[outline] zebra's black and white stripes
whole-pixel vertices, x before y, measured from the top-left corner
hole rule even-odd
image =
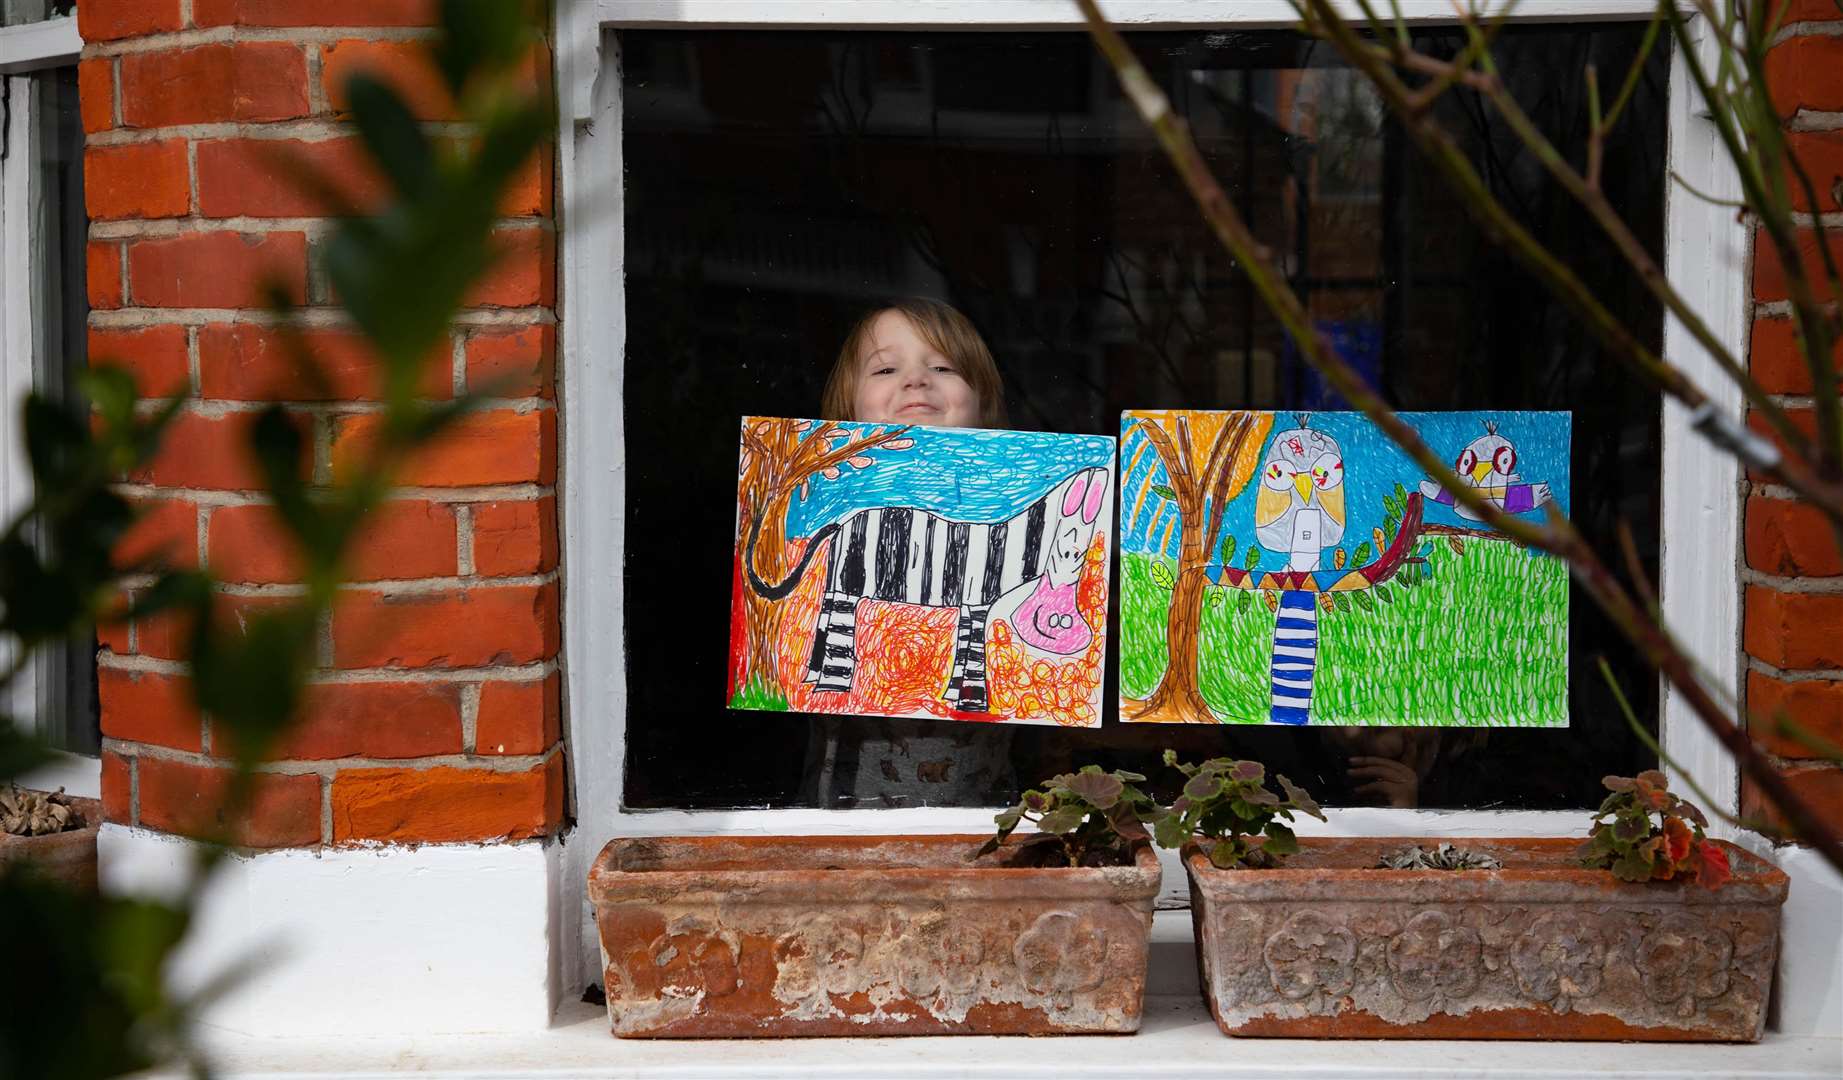
[[[849,692],[856,672],[858,604],[863,599],[958,609],[954,654],[944,699],[964,711],[987,711],[986,630],[992,607],[999,599],[1048,575],[1070,588],[1097,520],[1107,471],[1085,468],[1000,522],[963,522],[914,507],[878,507],[855,511],[813,533],[796,569],[780,584],[765,583],[753,573],[753,553],[759,530],[759,518],[752,528],[747,553],[751,588],[773,600],[791,593],[820,547],[830,540],[832,552],[804,680],[822,692]]]

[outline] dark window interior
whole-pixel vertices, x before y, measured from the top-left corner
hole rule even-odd
[[[1324,409],[1340,406],[1295,352],[1216,241],[1085,35],[633,31],[622,34],[626,245],[626,311],[628,762],[625,798],[630,807],[863,806],[807,784],[818,739],[886,736],[895,720],[819,724],[811,716],[727,711],[723,698],[738,415],[815,416],[823,381],[849,325],[888,297],[932,295],[967,312],[998,356],[1014,427],[1117,435],[1120,410],[1133,407]],[[1131,40],[1192,127],[1215,173],[1342,351],[1401,409],[1572,409],[1574,515],[1589,538],[1610,552],[1623,519],[1653,568],[1658,548],[1659,403],[1598,348],[1574,317],[1476,229],[1363,84],[1325,48],[1285,32],[1140,34]],[[1571,601],[1570,729],[1429,731],[1439,756],[1409,801],[1422,807],[1559,808],[1597,804],[1599,776],[1656,763],[1619,712],[1596,665],[1606,656],[1646,725],[1656,731],[1656,682],[1578,588]],[[1160,749],[1259,758],[1335,805],[1373,802],[1348,776],[1348,731],[1118,724],[1110,685],[1104,727],[1083,732],[1027,727],[992,733],[1021,783],[1091,760],[1161,776]],[[1662,336],[1661,314],[1587,219],[1475,95],[1453,93],[1437,114],[1497,194],[1654,347]],[[1527,112],[1569,153],[1584,152],[1586,65],[1624,74],[1642,28],[1599,24],[1510,30],[1500,42],[1499,65]],[[1604,165],[1608,196],[1653,251],[1662,249],[1667,61],[1654,56]],[[1010,781],[929,801],[986,806],[1015,797]],[[1451,55],[1462,39],[1440,30],[1419,33],[1421,49]]]

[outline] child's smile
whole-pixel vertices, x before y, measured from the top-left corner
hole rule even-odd
[[[915,329],[906,316],[896,311],[887,311],[878,317],[870,336],[869,347],[861,361],[854,413],[856,420],[867,422],[901,421],[951,427],[975,426],[980,410],[975,392],[950,359],[941,355]]]

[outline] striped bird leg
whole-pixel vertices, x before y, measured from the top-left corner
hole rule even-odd
[[[858,597],[842,592],[828,592],[822,602],[822,629],[816,633],[816,654],[820,665],[816,690],[822,692],[848,693],[851,689],[855,668],[855,620]]]
[[[1308,724],[1317,649],[1318,602],[1315,593],[1301,590],[1282,591],[1276,619],[1271,670],[1271,722],[1290,725]]]

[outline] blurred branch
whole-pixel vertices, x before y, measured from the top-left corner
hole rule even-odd
[[[1077,0],[1094,41],[1115,71],[1127,97],[1154,132],[1214,233],[1241,265],[1255,289],[1315,369],[1433,479],[1491,527],[1516,540],[1567,560],[1581,585],[1647,660],[1662,672],[1707,727],[1823,857],[1843,871],[1843,838],[1793,791],[1735,722],[1718,707],[1696,674],[1693,662],[1665,627],[1650,618],[1567,520],[1552,511],[1542,527],[1509,516],[1464,483],[1336,352],[1311,324],[1303,307],[1209,171],[1184,122],[1114,28],[1105,19],[1094,0]],[[1479,211],[1498,237],[1521,237],[1527,246],[1518,250],[1553,290],[1593,320],[1610,343],[1624,342],[1635,366],[1687,404],[1707,401],[1681,373],[1643,348],[1590,294],[1582,283],[1513,221],[1500,221],[1502,209],[1483,187],[1455,144],[1436,127],[1428,127],[1426,149],[1450,165],[1462,198]],[[1356,43],[1351,61],[1367,75],[1399,90],[1399,80],[1323,0],[1300,0],[1309,5],[1309,32],[1331,35],[1334,41]]]

